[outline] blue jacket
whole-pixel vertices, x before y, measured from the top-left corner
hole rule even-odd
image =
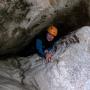
[[[49,52],[51,50],[53,46],[51,46],[47,48],[45,48],[45,45],[42,40],[41,40],[37,38],[36,41],[36,49],[38,53],[41,57],[45,57],[45,55],[44,51],[47,49]]]

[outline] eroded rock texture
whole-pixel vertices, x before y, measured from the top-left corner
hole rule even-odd
[[[51,90],[89,90],[90,88],[90,59],[89,44],[88,44],[90,40],[90,27],[83,27],[85,28],[81,28],[76,34],[78,36],[79,36],[80,43],[79,44],[71,45],[64,53],[60,55],[59,53],[58,55],[58,59],[61,61],[57,64],[56,64],[50,68],[45,69],[41,71],[36,75],[35,74],[35,78],[39,85],[41,89],[42,90],[46,90],[44,89]]]
[[[80,41],[77,43],[69,43],[69,46],[65,46],[65,51],[61,53],[60,49],[57,51],[53,58],[54,62],[45,65],[41,58],[37,55],[30,56],[26,57],[15,57],[9,58],[5,60],[0,58],[0,90],[61,90],[90,90],[90,27],[84,27],[78,30],[77,29],[81,27],[86,25],[90,25],[90,0],[0,0],[0,55],[3,55],[4,58],[8,53],[10,55],[15,54],[21,50],[30,43],[33,37],[45,28],[54,23],[58,24],[59,20],[61,22],[57,25],[59,26],[63,26],[62,30],[67,34],[69,32],[74,31],[72,30],[77,30],[76,35]],[[65,38],[66,45],[71,36],[68,35],[66,39]],[[35,68],[35,60],[37,60],[36,65],[40,65],[39,66]],[[63,35],[63,32],[60,33]],[[69,41],[73,42],[73,40]],[[37,62],[39,61],[40,63]]]
[[[83,25],[87,24],[88,23],[89,25],[89,0],[54,0],[1,0],[0,3],[0,55],[11,54],[17,53],[19,51],[27,45],[36,34],[42,30],[43,30],[43,28],[47,27],[51,24],[57,21],[57,20],[61,22],[64,26],[66,31],[69,30],[74,29],[74,30]]]
[[[62,53],[61,53],[59,48],[58,50],[52,59],[54,60],[54,62],[46,64],[44,64],[42,59],[39,56],[35,55],[24,58],[23,57],[17,58],[10,58],[6,61],[0,62],[0,89],[3,90],[61,90],[89,90],[90,88],[90,27],[86,26],[85,27],[78,29],[75,35],[78,36],[79,42],[77,43],[69,43],[69,47],[64,47],[66,48],[64,52]],[[36,67],[31,65],[35,65],[34,62],[36,59],[37,61],[37,65],[40,58],[42,63],[38,66]],[[65,39],[70,40],[69,38],[73,37],[70,35]],[[58,60],[58,62],[55,61]]]

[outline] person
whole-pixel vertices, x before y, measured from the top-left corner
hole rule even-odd
[[[53,54],[49,52],[52,50],[53,46],[57,39],[58,31],[58,29],[53,25],[51,25],[44,34],[38,35],[36,39],[36,48],[37,52],[40,56],[45,58],[46,60],[46,62],[50,62],[53,55]]]

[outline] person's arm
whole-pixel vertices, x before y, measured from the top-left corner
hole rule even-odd
[[[40,39],[36,39],[36,48],[39,54],[43,57],[45,56],[44,53],[42,42]]]

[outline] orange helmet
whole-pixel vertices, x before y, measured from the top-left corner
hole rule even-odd
[[[56,27],[52,25],[52,26],[49,27],[48,30],[49,33],[54,36],[57,36],[58,32],[57,28]]]

